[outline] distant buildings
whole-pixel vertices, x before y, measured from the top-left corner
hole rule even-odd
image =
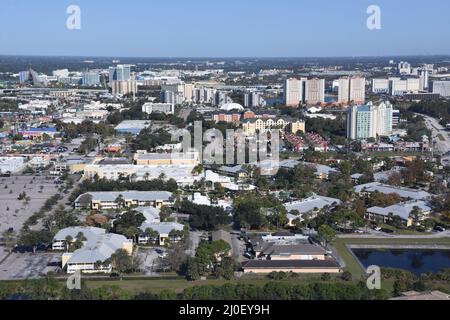
[[[398,70],[399,74],[407,74],[407,75],[411,74],[411,70],[412,70],[410,63],[402,61],[398,63]]]
[[[343,77],[339,79],[338,99],[338,103],[345,106],[351,103],[360,105],[365,103],[365,78],[358,76],[354,76],[352,77]]]
[[[371,102],[362,106],[354,106],[349,108],[347,112],[347,139],[360,140],[371,138],[377,138],[377,136],[384,136],[389,135],[392,131],[393,107],[389,102],[382,102],[376,106]]]
[[[258,93],[254,92],[246,92],[248,93],[244,93],[244,105],[246,108],[257,107],[264,107],[266,106],[266,102]]]
[[[376,191],[385,194],[398,194],[401,198],[409,200],[424,200],[429,199],[431,195],[425,191],[407,188],[393,186],[376,182],[366,184],[357,186],[353,190],[357,193],[368,195]]]

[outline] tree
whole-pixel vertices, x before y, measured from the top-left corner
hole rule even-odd
[[[171,208],[166,206],[163,206],[160,211],[160,221],[162,222],[166,222],[167,220],[172,214],[173,213]]]
[[[334,240],[336,236],[336,232],[334,229],[327,225],[323,225],[319,227],[318,234],[320,237],[320,238],[324,240],[325,244],[325,246],[328,246],[328,243],[330,243]]]
[[[416,227],[420,226],[421,222],[423,219],[423,215],[422,211],[419,207],[415,206],[411,212],[409,216],[409,217],[412,221],[413,226]]]
[[[197,260],[197,258],[189,258],[187,264],[187,273],[186,275],[188,280],[193,281],[200,279],[200,273],[199,266]]]
[[[146,236],[149,238],[149,242],[152,241],[157,242],[159,238],[159,233],[156,231],[150,228],[147,228],[145,231]]]
[[[41,231],[26,230],[20,235],[19,242],[20,245],[25,246],[32,247],[33,249],[33,253],[35,253],[37,248],[41,245],[45,245],[45,246],[49,245],[52,241],[53,237],[51,233],[48,231],[43,230]]]
[[[8,250],[9,252],[13,252],[12,251],[15,246],[17,242],[17,236],[15,231],[6,231],[2,233],[3,241],[5,246]]]
[[[111,262],[114,270],[118,271],[120,273],[131,273],[137,271],[140,261],[135,257],[130,256],[127,251],[123,249],[118,249],[111,257]]]
[[[180,272],[183,265],[186,263],[187,259],[187,255],[186,255],[184,247],[181,245],[175,245],[168,253],[166,257],[164,259],[165,264],[169,266],[172,271]]]
[[[235,260],[231,257],[224,257],[221,261],[216,270],[216,277],[219,278],[223,278],[227,280],[231,280],[233,278],[236,265]]]

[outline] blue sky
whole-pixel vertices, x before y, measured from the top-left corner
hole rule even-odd
[[[281,57],[414,55],[450,54],[450,1],[444,0],[281,0],[132,0],[125,1],[108,0],[0,0],[0,54],[153,57]],[[371,3],[381,7],[382,30],[369,31],[366,26],[367,15],[366,10]],[[66,27],[66,9],[71,3],[81,7],[81,30],[70,31]]]

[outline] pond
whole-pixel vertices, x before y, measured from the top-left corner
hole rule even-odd
[[[436,250],[414,249],[351,249],[360,262],[366,268],[372,265],[376,265],[381,267],[407,270],[417,275],[425,273],[438,273],[444,269],[450,269],[450,250]]]

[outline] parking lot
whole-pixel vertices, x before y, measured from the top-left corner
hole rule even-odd
[[[166,252],[167,250],[163,248],[139,248],[137,253],[141,261],[142,261],[141,268],[143,272],[146,276],[158,276],[159,274],[157,271],[160,265],[162,254],[162,252]]]
[[[47,180],[44,176],[24,176],[14,176],[7,178],[0,178],[0,204],[1,208],[0,213],[0,233],[9,229],[12,228],[16,231],[20,230],[26,220],[34,213],[40,210],[48,198],[58,193],[58,185],[55,184],[53,178]],[[18,200],[18,196],[24,191],[29,198],[29,202],[22,200]]]
[[[12,253],[0,266],[0,280],[10,280],[29,279],[38,278],[44,276],[51,271],[55,272],[59,268],[61,260],[61,253],[44,253],[39,252],[35,254],[29,253]]]

